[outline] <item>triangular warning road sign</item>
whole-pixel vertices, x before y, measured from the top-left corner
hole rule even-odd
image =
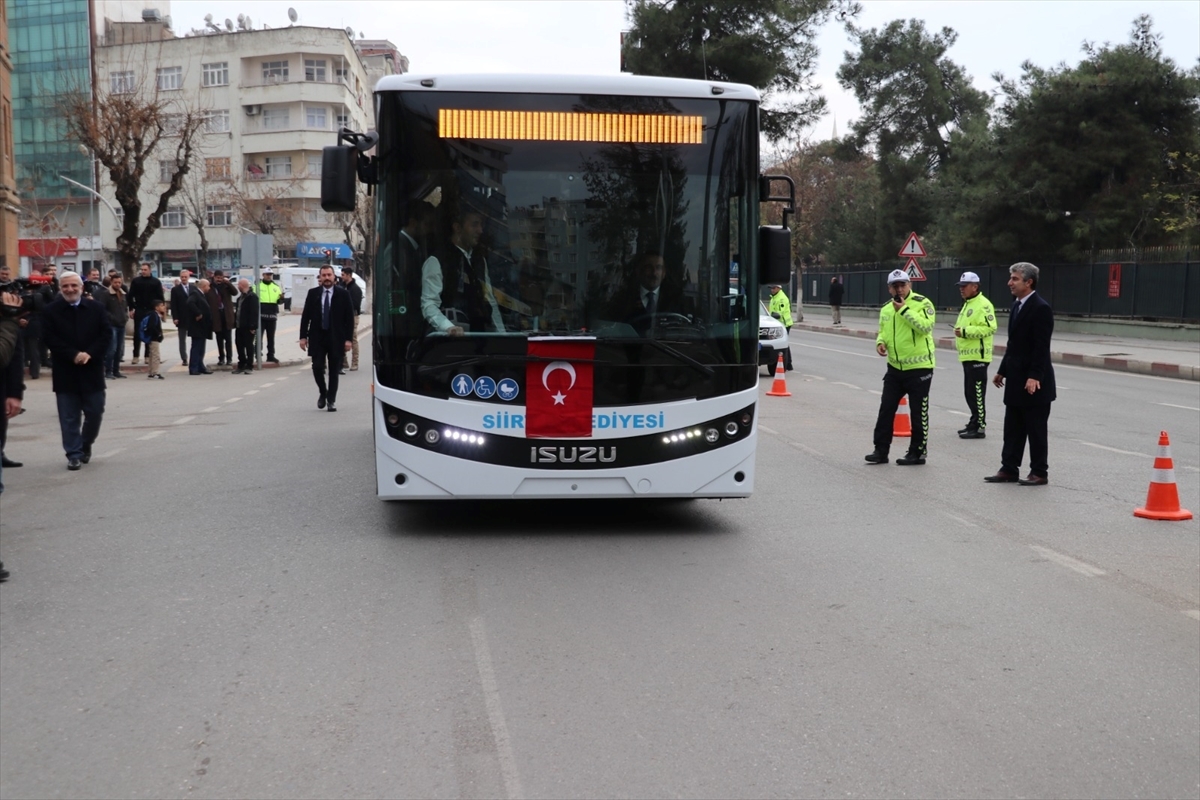
[[[912,281],[924,281],[927,279],[925,275],[914,257],[909,257],[903,269],[909,276]]]
[[[927,254],[916,233],[912,231],[898,254],[901,257],[925,257]]]

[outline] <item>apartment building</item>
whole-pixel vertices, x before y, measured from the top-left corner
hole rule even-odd
[[[237,269],[240,265],[242,233],[272,233],[280,258],[319,262],[351,260],[359,241],[346,242],[345,215],[328,215],[320,209],[321,148],[335,143],[338,128],[366,130],[374,126],[366,66],[346,30],[298,26],[258,30],[211,30],[177,38],[159,22],[109,24],[96,54],[96,78],[99,92],[149,91],[172,103],[177,113],[200,112],[206,119],[198,137],[198,154],[182,191],[173,198],[160,228],[150,239],[143,257],[159,265],[160,275],[176,274],[183,268]],[[142,194],[143,208],[152,208],[174,171],[174,149],[168,142],[159,155],[159,164],[148,166]],[[120,221],[112,217],[102,235],[109,247],[115,240]],[[208,243],[207,263],[201,263],[200,226]],[[102,179],[100,192],[117,206]]]

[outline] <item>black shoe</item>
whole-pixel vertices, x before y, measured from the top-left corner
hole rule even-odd
[[[153,377],[156,379],[161,380],[165,380],[164,376],[160,373],[156,373]]]
[[[201,372],[197,374],[202,374],[209,375],[214,374],[213,370],[206,369]]]
[[[889,460],[888,454],[879,451],[875,451],[865,456],[865,461],[871,464],[886,464]]]
[[[987,476],[984,478],[985,482],[994,483],[1015,483],[1019,481],[1019,475],[1011,473],[1005,472],[1002,470],[993,475]]]
[[[0,457],[0,466],[7,468],[19,468],[23,466],[23,462],[16,461],[12,460],[5,456]]]
[[[232,371],[231,375],[238,375],[243,374],[243,370],[239,368]]]
[[[1027,477],[1028,478],[1017,480],[1018,484],[1024,486],[1044,486],[1048,484],[1048,479],[1047,477],[1035,475],[1034,473],[1030,472]]]
[[[73,471],[77,471],[81,469],[82,463],[79,458],[69,458],[68,463],[68,470]]]
[[[280,363],[278,359],[274,356],[268,356],[265,360],[269,363],[273,363],[277,364]]]
[[[2,562],[0,562],[0,583],[5,582],[10,576],[9,572],[3,568]]]
[[[960,436],[966,433],[971,432],[977,429],[969,425],[957,431]]]
[[[898,465],[922,465],[926,464],[926,459],[922,456],[915,454],[906,454],[905,456],[897,459],[895,463]]]
[[[80,459],[82,463],[86,464],[90,462],[92,455],[92,450],[90,446],[83,447],[83,453]]]
[[[327,400],[325,395],[321,395],[317,402],[317,409],[324,409],[327,404]]]
[[[974,430],[958,434],[961,439],[985,439],[986,435],[984,431],[980,430]]]
[[[225,359],[221,358],[217,361],[217,366],[225,366]]]
[[[124,379],[129,377],[125,375],[120,373],[114,373],[112,377],[115,379]]]
[[[336,412],[337,410],[336,406],[334,402],[330,401],[326,410],[329,412]]]

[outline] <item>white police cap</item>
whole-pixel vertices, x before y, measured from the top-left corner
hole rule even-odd
[[[887,281],[889,285],[896,283],[907,283],[911,280],[909,275],[904,270],[896,269],[891,272],[888,276]]]
[[[957,284],[960,286],[971,283],[975,283],[977,284],[981,282],[980,277],[974,272],[967,271],[962,274]]]

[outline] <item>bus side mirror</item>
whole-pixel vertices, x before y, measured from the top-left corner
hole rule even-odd
[[[760,261],[759,282],[763,285],[774,283],[789,285],[791,275],[791,230],[778,226],[760,226],[759,231],[759,249]]]
[[[354,212],[356,203],[356,180],[358,151],[353,145],[324,146],[322,156],[321,191],[321,208],[328,213]]]

